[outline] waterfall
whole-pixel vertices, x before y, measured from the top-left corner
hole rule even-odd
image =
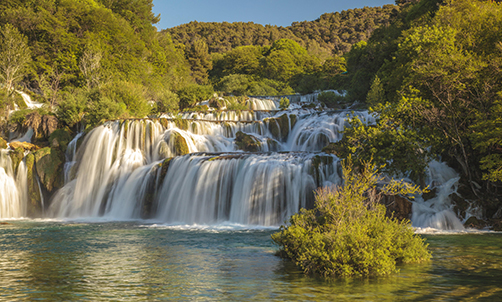
[[[429,188],[437,190],[435,197],[424,202],[423,197],[419,197],[413,202],[412,211],[412,216],[411,220],[414,227],[427,228],[431,228],[443,230],[464,230],[463,225],[453,211],[453,205],[451,201],[451,195],[457,193],[458,182],[460,178],[456,172],[445,164],[435,161],[431,161],[428,166],[427,173],[427,184]]]
[[[341,184],[341,178],[338,157],[319,152],[329,143],[339,141],[349,118],[356,116],[368,123],[374,123],[376,118],[365,111],[319,111],[309,106],[302,106],[302,102],[316,102],[318,93],[305,96],[289,96],[293,105],[287,110],[278,110],[280,97],[248,99],[247,104],[251,110],[229,111],[184,112],[176,115],[165,114],[158,118],[109,121],[97,127],[85,135],[79,133],[68,145],[64,170],[64,186],[55,193],[47,205],[42,205],[46,210],[45,215],[58,218],[89,218],[104,217],[111,220],[152,219],[171,224],[214,224],[227,222],[248,225],[276,226],[303,207],[312,207],[314,198],[314,190],[320,186]],[[427,183],[438,194],[428,201],[418,197],[413,203],[412,221],[414,226],[423,228],[462,229],[462,225],[452,210],[451,194],[455,194],[459,176],[444,164],[434,161],[429,164]],[[14,172],[7,151],[2,151],[0,166],[0,195],[1,217],[20,217],[26,214],[28,196],[26,166],[23,161]]]
[[[26,166],[23,161],[18,165],[17,177],[13,170],[12,162],[6,150],[1,150],[0,153],[0,218],[18,218],[23,216],[26,212],[27,188],[27,175]]]

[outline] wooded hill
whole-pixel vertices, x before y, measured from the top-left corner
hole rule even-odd
[[[313,21],[293,22],[291,26],[283,27],[256,24],[252,22],[245,23],[241,22],[230,23],[226,22],[219,23],[213,22],[208,23],[195,21],[162,31],[172,36],[174,42],[183,44],[188,49],[196,40],[203,40],[208,46],[209,53],[225,53],[236,47],[249,45],[262,46],[270,46],[275,41],[281,39],[290,39],[297,42],[311,53],[324,57],[333,55],[341,55],[349,51],[352,45],[358,42],[367,40],[375,29],[389,24],[392,17],[397,14],[399,7],[394,5],[385,5],[381,7],[366,7],[359,9],[352,9],[340,12],[326,13]]]

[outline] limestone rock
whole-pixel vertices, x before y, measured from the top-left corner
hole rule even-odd
[[[62,186],[63,178],[62,176],[64,163],[64,153],[60,150],[53,148],[48,147],[39,150],[34,154],[35,158],[35,165],[37,174],[42,184],[48,192],[52,192],[54,188],[58,188]]]
[[[40,149],[40,147],[30,143],[26,142],[19,142],[15,141],[10,143],[10,147],[13,149],[21,148],[23,151],[36,151]]]
[[[261,144],[259,140],[255,137],[252,135],[246,134],[240,131],[239,130],[236,134],[236,136],[235,143],[238,149],[249,152],[257,152],[261,150]]]

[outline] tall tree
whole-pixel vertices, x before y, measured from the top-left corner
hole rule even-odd
[[[19,32],[17,28],[13,27],[11,24],[7,24],[0,29],[0,77],[4,83],[5,87],[9,93],[12,92],[17,81],[23,77],[25,69],[31,61],[31,54],[28,45],[27,38]]]

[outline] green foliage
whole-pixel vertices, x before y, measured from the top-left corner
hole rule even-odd
[[[210,99],[214,92],[212,86],[208,85],[203,85],[191,84],[179,90],[177,93],[179,97],[180,101],[179,105],[181,109],[192,107],[198,102]]]
[[[122,103],[126,105],[127,110],[131,116],[138,117],[142,118],[146,116],[151,112],[152,108],[148,102],[145,96],[146,91],[144,86],[140,84],[132,82],[126,81],[121,81],[112,84],[106,87],[103,91],[104,96],[118,103]]]
[[[86,107],[87,99],[87,95],[80,90],[75,90],[71,92],[64,92],[62,96],[62,100],[58,104],[56,111],[56,115],[61,124],[71,127],[77,124],[82,120]]]
[[[240,97],[229,97],[225,98],[225,101],[227,110],[237,110],[235,111],[244,110],[248,110],[249,108],[247,104],[246,105],[247,98],[242,96]]]
[[[306,273],[326,277],[383,276],[397,272],[396,264],[428,261],[431,257],[423,238],[415,234],[409,222],[385,217],[386,208],[377,202],[378,198],[374,191],[381,178],[372,164],[363,163],[359,174],[355,172],[350,159],[343,164],[344,186],[337,189],[321,189],[317,193],[314,209],[308,210],[303,209],[289,219],[288,225],[281,227],[279,232],[272,235],[272,240],[280,246],[279,255],[292,260]],[[396,181],[381,188],[382,192],[390,191],[404,195],[414,194],[421,191],[416,187]]]
[[[345,108],[345,106],[349,103],[348,99],[344,96],[332,91],[327,91],[319,93],[317,97],[318,101],[323,103],[329,108],[339,108],[337,109]]]
[[[9,117],[9,123],[13,124],[18,123],[16,124],[22,125],[25,120],[25,118],[27,117],[25,116],[34,111],[31,109],[21,109],[23,110],[18,110],[13,112]]]
[[[166,88],[163,89],[155,92],[154,100],[156,103],[158,112],[171,112],[175,111],[179,109],[179,102],[180,100],[177,94],[171,91]]]
[[[366,103],[370,106],[378,106],[376,105],[381,104],[385,103],[385,92],[382,84],[379,77],[377,76],[376,75],[372,83],[369,91],[366,98]]]
[[[31,54],[28,45],[28,38],[18,31],[19,30],[10,24],[6,24],[0,28],[0,78],[8,91],[11,92],[18,81],[25,75],[26,67],[31,61]]]
[[[88,127],[95,126],[102,122],[106,120],[110,120],[117,119],[123,115],[126,111],[126,107],[124,103],[119,104],[110,99],[106,97],[100,96],[100,97],[92,99],[89,105],[87,113],[84,117]]]
[[[241,22],[227,23],[207,23],[195,21],[172,28],[166,30],[176,42],[184,44],[187,48],[196,39],[204,39],[207,44],[210,53],[224,53],[241,46],[253,45],[258,46],[268,46],[278,39],[289,39],[295,41],[303,46],[308,46],[309,52],[317,56],[323,53],[341,55],[349,51],[352,44],[369,38],[370,34],[377,28],[388,25],[398,7],[393,5],[385,5],[381,7],[368,7],[352,9],[340,12],[323,14],[317,19],[313,21],[293,22],[292,26],[282,27],[256,24],[252,22],[245,23]]]
[[[281,97],[279,104],[279,108],[282,110],[287,110],[289,108],[290,102],[288,98],[283,97],[282,99]]]
[[[367,161],[371,159],[377,164],[382,166],[382,170],[389,174],[399,175],[402,173],[411,173],[410,177],[416,181],[423,180],[425,170],[428,160],[428,154],[425,150],[425,146],[428,146],[428,142],[414,130],[400,125],[398,121],[386,115],[383,115],[377,119],[376,125],[368,125],[356,117],[349,121],[350,126],[345,129],[342,139],[334,144],[337,151],[337,156],[344,158],[350,155],[361,161]]]

